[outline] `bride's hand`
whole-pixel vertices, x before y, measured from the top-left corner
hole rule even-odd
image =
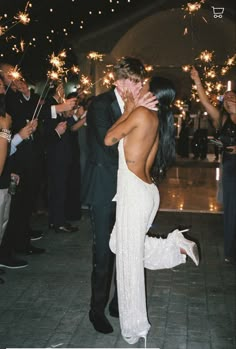
[[[125,90],[127,91],[122,94],[122,98],[124,102],[124,111],[128,113],[129,115],[136,107],[135,99],[131,91]]]
[[[149,109],[156,110],[157,112],[157,107],[158,101],[156,97],[151,92],[147,92],[147,93],[140,97],[140,95],[138,98],[136,102],[136,107],[141,106],[143,106]]]

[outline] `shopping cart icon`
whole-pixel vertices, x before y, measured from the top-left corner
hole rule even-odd
[[[219,8],[212,6],[213,10],[214,18],[221,18],[223,17],[224,9],[225,8]]]

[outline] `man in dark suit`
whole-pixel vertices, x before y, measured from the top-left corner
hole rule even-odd
[[[45,120],[45,135],[47,146],[48,181],[48,205],[49,227],[54,229],[57,233],[61,232],[68,233],[74,232],[78,230],[78,228],[69,224],[66,220],[66,201],[68,189],[68,184],[70,172],[73,160],[73,150],[71,141],[70,128],[76,121],[73,116],[69,116],[64,113],[57,112],[55,119],[49,118]],[[51,92],[52,96],[48,98],[46,105],[59,105],[64,94],[64,90],[62,84],[54,87]],[[73,102],[76,98],[72,98]]]
[[[104,139],[108,130],[123,113],[124,103],[119,93],[119,89],[115,88],[94,98],[88,110],[87,116],[88,132],[89,159],[84,184],[84,202],[89,205],[93,234],[93,266],[91,284],[92,292],[89,316],[90,320],[97,331],[104,333],[110,333],[114,330],[105,315],[105,308],[109,300],[109,296],[113,270],[114,256],[109,248],[109,243],[110,235],[115,219],[115,204],[112,200],[116,193],[118,162],[118,154],[117,145],[110,147],[104,146]],[[115,68],[116,79],[123,87],[128,89],[130,84],[141,88],[141,82],[144,77],[145,69],[141,62],[137,58],[125,57],[119,61]],[[110,316],[119,317],[117,295],[115,287],[114,295],[109,305]]]
[[[9,260],[13,250],[25,254],[37,254],[42,253],[46,250],[33,246],[31,243],[32,238],[29,224],[33,208],[36,184],[36,177],[39,171],[40,165],[39,159],[41,151],[40,138],[35,131],[33,137],[25,138],[17,148],[17,152],[10,158],[13,168],[17,170],[21,176],[21,180],[16,194],[13,198],[11,205],[10,216],[7,228],[3,238],[4,252]],[[14,68],[10,64],[0,64],[0,73],[7,88],[5,99],[6,101],[6,109],[12,118],[12,131],[14,135],[21,129],[31,120],[39,100],[40,96],[29,90],[27,83],[23,80],[13,80],[11,72]],[[38,118],[41,123],[47,119],[53,119],[57,118],[57,113],[73,109],[77,98],[74,98],[57,105],[57,103],[51,106],[44,105],[39,114]],[[35,118],[33,122],[37,121]]]

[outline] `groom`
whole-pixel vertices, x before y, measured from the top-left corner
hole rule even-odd
[[[124,103],[117,87],[96,97],[91,104],[87,114],[89,157],[84,184],[85,203],[89,205],[93,236],[93,266],[91,280],[91,298],[89,318],[96,331],[107,334],[113,332],[113,329],[105,315],[105,309],[108,302],[112,277],[114,266],[114,256],[109,248],[109,242],[110,236],[115,220],[115,204],[112,200],[116,193],[117,182],[118,156],[117,144],[111,147],[105,146],[103,141],[108,130],[123,113]],[[126,57],[121,59],[115,67],[115,79],[117,84],[127,90],[131,85],[141,89],[142,84],[145,74],[145,69],[142,63],[138,59],[130,57]],[[109,314],[114,317],[119,317],[116,286],[114,295],[109,304]]]

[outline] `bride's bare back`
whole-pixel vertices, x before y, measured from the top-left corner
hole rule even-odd
[[[125,156],[128,168],[136,175],[144,181],[148,183],[152,182],[150,174],[150,170],[154,161],[158,147],[158,143],[159,139],[158,134],[158,125],[159,123],[156,111],[150,110],[144,107],[139,107],[130,113],[128,117],[120,123],[107,134],[105,140],[105,145],[111,145],[117,143],[120,139],[124,138],[124,144]]]

